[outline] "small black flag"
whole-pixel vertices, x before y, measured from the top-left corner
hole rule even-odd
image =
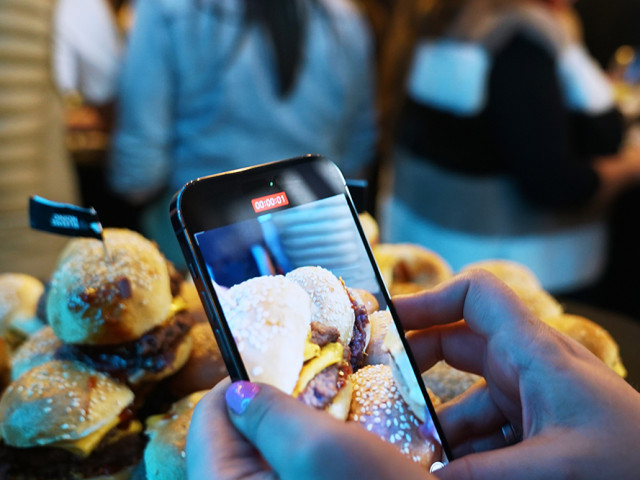
[[[103,230],[96,211],[94,208],[84,208],[73,205],[55,202],[46,199],[38,196],[31,196],[29,203],[29,208],[30,224],[32,228],[43,231],[67,236],[88,237],[103,240],[102,234]]]

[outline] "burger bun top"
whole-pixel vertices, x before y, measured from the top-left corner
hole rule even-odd
[[[280,275],[256,277],[235,285],[221,295],[220,299],[226,318],[248,374],[252,381],[265,383],[275,386],[285,392],[291,394],[295,388],[304,358],[305,342],[310,331],[311,313],[311,298],[299,285]]]
[[[169,316],[172,299],[167,262],[155,244],[134,231],[123,229],[104,229],[104,245],[96,239],[81,238],[72,240],[61,255],[57,268],[52,277],[47,304],[47,314],[49,321],[57,336],[67,343],[98,345],[116,344],[137,339],[144,333],[165,322]]]
[[[134,394],[129,388],[105,375],[76,362],[60,361],[52,361],[35,367],[24,374],[8,387],[0,400],[0,433],[5,443],[12,446],[23,448],[52,445],[59,441],[70,441],[85,437],[118,418],[120,414],[134,400]]]
[[[352,375],[351,380],[353,384],[353,395],[348,420],[359,424],[379,437],[392,444],[415,462],[424,466],[427,470],[434,461],[440,460],[441,454],[441,445],[434,439],[430,441],[425,440],[418,430],[422,423],[409,407],[400,393],[390,367],[386,365],[370,365],[362,368]]]
[[[351,339],[355,320],[355,316],[352,304],[344,284],[330,271],[321,267],[306,266],[297,268],[287,274],[286,278],[298,284],[306,291],[312,302],[312,313],[311,320],[336,328],[344,345],[348,345]]]
[[[144,458],[146,476],[147,480],[170,480],[186,478],[186,467],[185,454],[186,438],[194,408],[207,391],[203,390],[191,394],[174,403],[168,413],[148,418],[146,432],[149,437],[149,441],[145,449]]]
[[[18,273],[1,273],[0,278],[0,336],[9,342],[14,347],[35,331],[42,327],[43,323],[37,318],[37,308],[39,300],[44,291],[44,285],[40,280],[29,275]]]

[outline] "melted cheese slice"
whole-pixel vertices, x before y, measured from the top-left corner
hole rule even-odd
[[[321,349],[320,349],[319,345],[313,343],[308,340],[307,340],[305,344],[304,352],[303,361],[306,362],[316,357],[320,354]]]
[[[298,381],[292,395],[296,397],[305,389],[308,384],[314,377],[328,366],[338,363],[342,360],[344,347],[341,344],[336,342],[337,343],[330,343],[322,347],[318,355],[306,363],[302,367]]]
[[[88,435],[79,439],[73,440],[63,440],[50,444],[51,447],[61,448],[70,452],[75,455],[85,458],[90,456],[108,432],[118,424],[120,420],[116,417],[114,420]],[[109,442],[113,443],[127,435],[138,433],[142,431],[142,426],[139,421],[135,420],[130,422],[128,429],[117,433]]]

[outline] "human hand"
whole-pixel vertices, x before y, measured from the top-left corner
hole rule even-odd
[[[248,382],[236,382],[232,386],[226,379],[202,398],[194,410],[187,440],[187,472],[190,479],[214,478],[223,480],[256,479],[352,479],[356,478],[379,479],[401,478],[405,480],[434,478],[390,445],[355,424],[340,422],[326,413],[314,409],[270,386],[253,384]]]
[[[456,368],[482,375],[487,382],[439,410],[439,419],[455,456],[464,455],[435,473],[441,479],[474,479],[517,478],[521,479],[600,478],[637,478],[640,467],[640,460],[635,452],[640,438],[640,395],[582,346],[555,331],[534,317],[510,289],[488,272],[476,271],[457,278],[438,289],[415,296],[395,298],[394,303],[407,331],[414,355],[422,370],[443,359]],[[500,427],[508,421],[523,433],[523,441],[509,447],[487,451],[481,450],[499,445]]]

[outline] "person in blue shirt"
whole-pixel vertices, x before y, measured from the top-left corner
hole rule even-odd
[[[139,204],[151,202],[142,219],[142,232],[156,240],[172,261],[183,263],[169,224],[168,207],[170,196],[187,182],[195,178],[248,166],[311,153],[320,153],[337,163],[347,177],[362,177],[368,164],[373,160],[377,135],[374,102],[375,87],[373,42],[366,20],[349,0],[270,0],[138,0],[135,9],[135,19],[124,61],[118,100],[119,111],[109,172],[110,184],[114,191]]]

